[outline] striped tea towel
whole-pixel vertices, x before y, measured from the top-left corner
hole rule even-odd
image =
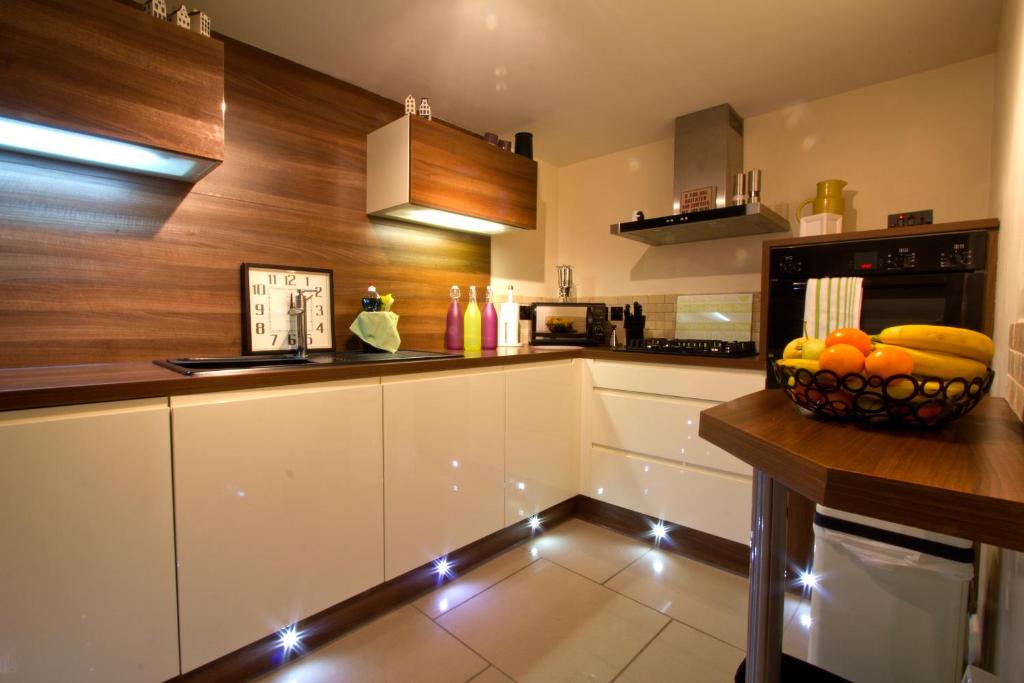
[[[804,317],[808,337],[824,339],[832,331],[841,327],[849,327],[858,328],[860,324],[863,290],[863,278],[857,277],[808,279],[806,288]]]

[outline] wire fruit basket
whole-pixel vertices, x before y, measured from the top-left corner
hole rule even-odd
[[[801,408],[830,419],[879,425],[909,425],[923,427],[933,427],[949,422],[969,413],[990,389],[995,374],[989,369],[984,377],[947,379],[933,378],[922,379],[911,375],[894,375],[888,378],[851,373],[841,376],[829,370],[811,371],[807,369],[781,365],[773,362],[772,367],[776,379],[789,398]]]

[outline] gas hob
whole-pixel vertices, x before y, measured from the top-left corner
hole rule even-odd
[[[755,341],[736,341],[681,339],[652,338],[641,340],[635,340],[626,346],[614,349],[618,351],[673,355],[690,355],[732,357],[748,357],[757,355]]]

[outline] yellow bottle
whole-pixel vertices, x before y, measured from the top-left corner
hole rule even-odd
[[[481,313],[476,300],[476,290],[475,286],[470,286],[469,301],[466,307],[464,317],[464,351],[481,351]]]

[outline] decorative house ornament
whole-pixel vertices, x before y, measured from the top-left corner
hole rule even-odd
[[[419,116],[425,119],[432,120],[431,107],[427,98],[422,98],[419,105]]]
[[[417,106],[415,97],[411,94],[405,98],[405,114],[413,115],[417,115]]]
[[[191,26],[191,22],[188,9],[185,5],[181,5],[174,13],[170,19],[178,26],[187,30],[190,30]]]
[[[166,0],[147,0],[143,6],[144,11],[152,16],[165,21],[167,20],[167,11]]]
[[[203,36],[207,37],[211,37],[211,21],[209,15],[198,9],[194,9],[189,12],[190,22],[190,30]]]

